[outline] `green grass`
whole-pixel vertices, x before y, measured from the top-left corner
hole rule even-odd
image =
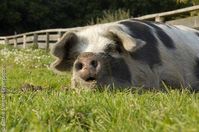
[[[103,91],[98,90],[94,91],[82,90],[78,91],[70,90],[63,90],[62,87],[70,87],[70,74],[64,75],[55,75],[47,66],[54,60],[50,57],[46,57],[34,59],[31,57],[25,61],[30,60],[26,63],[21,58],[21,62],[15,61],[15,57],[26,52],[26,55],[35,56],[44,55],[49,56],[45,51],[37,50],[33,53],[32,49],[28,51],[24,50],[16,51],[15,55],[11,48],[8,52],[12,51],[6,61],[7,71],[7,84],[8,88],[7,101],[7,130],[16,132],[21,131],[79,131],[102,131],[119,132],[123,131],[136,132],[144,131],[145,132],[155,131],[159,132],[166,131],[176,131],[195,132],[199,131],[199,93],[191,93],[185,90],[170,90],[166,93],[162,92],[153,92],[147,91],[140,93],[136,91],[132,92],[127,90],[121,91],[117,90],[111,91],[107,90]],[[39,85],[45,88],[43,91],[31,92],[21,92],[20,87],[25,83],[29,83],[35,85]],[[1,58],[5,58],[5,55],[0,54]],[[4,61],[1,59],[1,65]]]

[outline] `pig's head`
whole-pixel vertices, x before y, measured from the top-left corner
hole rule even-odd
[[[128,34],[124,27],[120,27],[118,24],[112,25],[108,25],[100,25],[94,26],[75,32],[69,32],[65,33],[61,39],[52,49],[52,55],[56,57],[56,61],[50,66],[56,71],[63,72],[70,70],[72,70],[73,74],[72,79],[72,86],[77,87],[79,86],[84,87],[107,86],[107,85],[111,86],[122,87],[131,85],[131,73],[127,64],[126,58],[128,58],[130,52],[134,52],[145,44],[143,41],[133,38]]]

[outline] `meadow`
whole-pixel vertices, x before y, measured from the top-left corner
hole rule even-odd
[[[10,47],[0,47],[0,67],[2,70],[2,64],[6,64],[7,76],[7,93],[6,97],[7,131],[15,132],[24,131],[38,132],[43,131],[76,131],[80,132],[82,131],[119,132],[123,131],[136,132],[165,132],[169,131],[192,132],[199,132],[199,93],[192,93],[185,89],[180,90],[168,88],[166,92],[156,91],[145,91],[141,92],[136,90],[132,91],[128,90],[109,90],[108,88],[102,91],[100,90],[78,90],[78,91],[70,89],[70,78],[72,74],[68,73],[65,75],[57,75],[50,70],[49,66],[53,59],[49,53],[41,49],[14,49]],[[30,84],[36,86],[41,86],[42,90],[35,91],[33,90],[22,91],[21,88],[25,84]]]

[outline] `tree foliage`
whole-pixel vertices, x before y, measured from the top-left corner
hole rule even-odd
[[[81,26],[85,25],[91,21],[96,22],[100,18],[104,17],[104,12],[111,13],[120,9],[122,10],[129,11],[129,15],[134,17],[143,15],[151,13],[154,13],[171,10],[179,8],[188,6],[193,4],[193,2],[189,0],[185,0],[184,2],[181,2],[173,0],[162,0],[164,1],[156,0],[0,0],[1,4],[0,5],[0,35],[10,35],[16,32],[18,33],[30,31],[51,28],[64,28],[77,26]],[[195,3],[199,0],[194,0]]]

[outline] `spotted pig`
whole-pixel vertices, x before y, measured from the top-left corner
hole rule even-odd
[[[62,72],[72,70],[72,86],[75,87],[82,86],[91,88],[108,86],[113,87],[138,87],[159,89],[164,84],[177,88],[190,88],[194,90],[199,90],[199,31],[184,26],[178,25],[174,26],[166,24],[132,19],[133,20],[128,20],[112,23],[90,26],[81,30],[68,32],[64,34],[60,41],[52,48],[52,54],[56,59],[51,66],[55,71]]]

